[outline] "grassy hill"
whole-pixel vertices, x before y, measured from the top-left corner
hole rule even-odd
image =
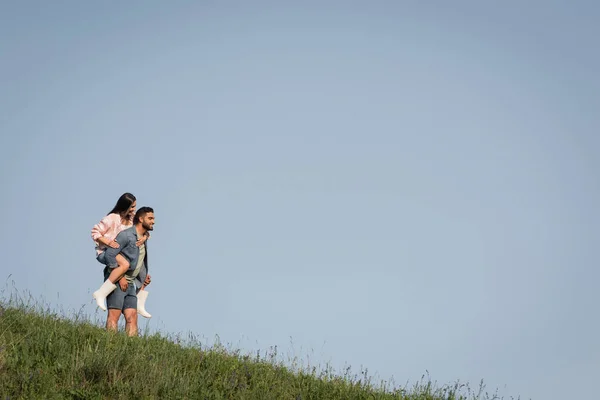
[[[457,384],[436,388],[432,382],[420,382],[409,388],[389,388],[390,384],[373,385],[364,371],[362,375],[337,375],[332,372],[295,368],[276,361],[272,354],[249,356],[217,346],[205,349],[200,343],[183,345],[169,337],[156,334],[130,338],[121,333],[109,333],[85,317],[65,317],[51,311],[12,300],[0,302],[0,399],[142,399],[155,398],[178,399],[286,399],[295,400],[324,399],[393,399],[428,400],[491,399],[496,398],[480,391],[474,393],[466,386]]]

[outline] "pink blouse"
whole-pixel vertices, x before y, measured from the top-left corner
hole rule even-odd
[[[103,236],[111,241],[115,240],[116,236],[122,231],[132,226],[132,220],[130,220],[128,225],[122,224],[120,215],[116,213],[113,213],[106,216],[97,224],[92,228],[91,233],[92,238],[96,243],[96,251],[97,255],[101,254],[106,248],[106,246],[96,241]]]

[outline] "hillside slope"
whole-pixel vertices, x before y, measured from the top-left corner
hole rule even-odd
[[[61,317],[52,313],[4,303],[0,307],[0,399],[143,399],[152,398],[187,399],[284,399],[298,400],[319,399],[395,399],[426,400],[492,398],[486,395],[478,396],[468,393],[467,397],[456,395],[458,385],[434,389],[431,383],[419,384],[408,390],[397,389],[393,392],[371,385],[365,376],[341,377],[329,372],[303,371],[292,372],[289,368],[267,357],[242,355],[219,347],[204,349],[198,346],[183,346],[158,334],[136,338],[129,338],[122,334],[110,334],[86,320]]]

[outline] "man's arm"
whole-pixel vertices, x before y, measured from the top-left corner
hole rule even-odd
[[[140,279],[139,276],[135,278],[135,283],[137,288],[141,288],[143,285],[143,284]]]
[[[105,261],[107,266],[113,268],[117,266],[117,262],[116,257],[129,243],[129,235],[126,234],[125,231],[121,231],[114,240],[119,244],[119,247],[117,248],[108,247],[105,251]]]
[[[146,252],[144,257],[144,261],[142,266],[140,272],[136,278],[136,285],[141,288],[141,287],[145,285],[146,286],[150,284],[150,277],[148,274],[148,257],[147,246],[146,248]]]

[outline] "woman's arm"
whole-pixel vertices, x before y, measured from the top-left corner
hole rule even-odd
[[[118,246],[114,241],[109,239],[104,236],[109,230],[114,223],[110,215],[107,215],[97,224],[92,228],[91,233],[92,239],[96,242],[102,244],[106,246],[112,247],[116,245]]]

